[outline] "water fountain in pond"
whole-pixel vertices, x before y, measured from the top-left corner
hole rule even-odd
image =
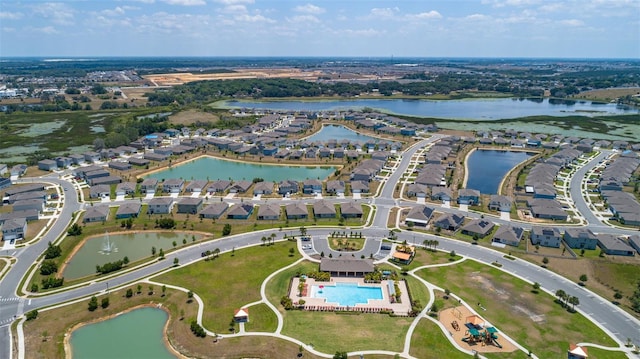
[[[108,233],[105,233],[105,238],[102,245],[100,253],[108,255],[112,253],[117,253],[118,249],[113,242],[110,241]]]

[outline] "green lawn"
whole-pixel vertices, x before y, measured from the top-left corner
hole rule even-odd
[[[259,304],[255,305],[248,308],[249,312],[249,321],[245,325],[245,331],[266,332],[274,332],[277,328],[277,317],[275,313],[264,303]]]
[[[447,339],[439,326],[428,319],[421,319],[414,331],[411,338],[411,343],[410,354],[416,358],[427,359],[439,359],[443,358],[452,359],[462,359],[471,358],[471,356],[457,350]]]
[[[201,297],[204,302],[203,326],[215,332],[227,332],[235,309],[260,299],[260,287],[265,278],[275,271],[297,260],[301,256],[296,252],[295,256],[289,257],[289,248],[295,248],[295,242],[281,242],[271,246],[257,246],[235,251],[234,257],[229,253],[225,253],[215,260],[198,262],[158,276],[154,277],[154,281],[185,287],[190,289]]]
[[[486,319],[526,348],[530,349],[541,358],[557,358],[565,355],[570,342],[591,342],[609,346],[616,346],[615,342],[583,316],[577,313],[571,314],[554,302],[554,298],[542,292],[538,295],[531,293],[531,285],[497,269],[470,260],[453,266],[419,270],[417,274],[424,279],[442,287],[446,287],[469,303],[481,303],[487,310],[479,312]]]
[[[430,295],[426,286],[421,282],[417,279],[408,275],[403,277],[404,278],[408,287],[411,297],[412,301],[418,301],[423,308],[427,304],[430,298]]]
[[[436,251],[428,250],[421,248],[417,248],[414,257],[411,263],[407,265],[397,264],[398,265],[409,270],[410,270],[426,265],[448,263],[451,257],[455,260],[462,258],[457,255],[453,257],[450,256],[450,253],[441,251]]]
[[[624,353],[604,350],[598,348],[592,347],[587,347],[589,358],[606,359],[624,359],[628,358]]]

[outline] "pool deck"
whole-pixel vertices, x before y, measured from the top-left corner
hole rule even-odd
[[[369,313],[376,313],[386,311],[391,311],[396,315],[403,316],[407,316],[411,309],[410,301],[406,285],[404,281],[398,281],[398,285],[401,292],[401,303],[391,303],[386,279],[380,283],[365,283],[363,278],[337,277],[332,277],[329,282],[323,282],[317,281],[311,278],[307,278],[305,283],[306,288],[300,297],[298,289],[300,278],[293,278],[289,295],[295,306],[301,299],[305,299],[304,309],[316,311],[357,311]],[[331,286],[338,282],[341,283],[356,283],[360,286],[367,287],[380,287],[382,290],[383,299],[369,299],[367,304],[357,304],[354,306],[341,306],[336,303],[330,303],[326,302],[325,298],[317,298],[311,297],[311,287],[314,285],[320,285]]]

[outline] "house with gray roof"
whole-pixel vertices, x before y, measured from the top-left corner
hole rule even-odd
[[[563,239],[567,245],[571,248],[576,249],[588,249],[592,250],[596,248],[598,241],[597,237],[590,229],[584,228],[566,228],[564,234]]]
[[[208,181],[204,180],[195,180],[188,183],[185,189],[185,192],[192,193],[200,193],[206,188]]]
[[[531,213],[534,218],[557,220],[566,221],[568,217],[568,215],[564,210],[559,202],[555,200],[549,199],[534,199],[527,201]]]
[[[491,241],[517,247],[522,239],[524,232],[524,228],[510,225],[501,225],[496,231]]]
[[[242,203],[238,203],[240,204],[235,204],[231,206],[231,207],[227,212],[227,219],[247,219],[252,215],[254,208],[251,204]]]
[[[414,183],[415,184],[410,184],[407,188],[407,196],[412,197],[422,198],[426,198],[429,192],[428,187],[425,185]]]
[[[640,235],[636,235],[638,234],[630,236],[628,238],[629,245],[633,248],[640,254]]]
[[[221,193],[226,191],[231,185],[231,181],[227,180],[216,180],[208,185],[207,190],[210,194],[217,193]]]
[[[24,175],[26,172],[28,167],[24,164],[17,164],[19,165],[14,165],[10,170],[10,176],[15,176],[19,177]]]
[[[107,175],[109,176],[104,176],[93,178],[87,181],[91,186],[93,186],[103,184],[111,185],[112,184],[117,184],[122,182],[122,178],[119,176]]]
[[[496,225],[492,222],[484,219],[473,219],[473,220],[461,227],[461,232],[466,235],[475,236],[482,238],[488,235],[494,227]]]
[[[609,255],[630,256],[635,256],[635,251],[622,237],[612,234],[601,233],[597,235],[597,239],[598,245],[602,250],[605,254]]]
[[[458,196],[457,201],[459,204],[474,205],[478,205],[480,202],[480,194],[479,190],[463,188],[465,189],[460,189],[458,192]]]
[[[297,181],[291,180],[283,180],[278,183],[278,192],[280,195],[293,194],[297,193],[299,190],[299,184]]]
[[[281,209],[279,205],[271,203],[272,204],[264,204],[259,206],[258,210],[257,219],[260,220],[279,220],[280,216]]]
[[[532,245],[539,245],[547,247],[559,248],[561,242],[562,236],[558,228],[552,227],[539,226],[535,226],[531,228],[530,238]]]
[[[433,221],[433,226],[439,228],[446,230],[453,231],[458,230],[464,221],[464,216],[459,215],[454,213],[447,213],[441,215]]]
[[[336,218],[336,210],[333,204],[323,200],[314,202],[313,206],[314,218]]]
[[[177,213],[195,214],[199,212],[202,208],[204,202],[202,198],[187,197],[183,197],[178,201],[177,206]]]
[[[224,213],[228,208],[227,203],[223,202],[217,202],[211,204],[207,206],[198,213],[201,218],[213,219],[217,219],[221,218]]]
[[[27,222],[39,219],[39,212],[36,210],[31,209],[31,210],[14,211],[6,213],[0,213],[0,225],[2,225],[5,221],[18,218],[26,218]]]
[[[109,207],[105,205],[101,205],[97,206],[92,206],[87,209],[84,214],[83,218],[83,222],[86,223],[99,222],[103,222],[107,220],[109,215],[110,211]]]
[[[4,241],[10,241],[25,238],[26,233],[27,229],[27,223],[26,219],[22,218],[16,218],[14,219],[10,219],[5,221],[2,226],[2,237]]]
[[[433,215],[434,210],[430,207],[423,205],[418,205],[413,207],[412,207],[406,217],[405,222],[407,225],[410,221],[415,226],[426,227],[431,219]]]
[[[162,191],[166,193],[178,193],[182,192],[183,189],[185,184],[185,181],[181,179],[177,178],[169,178],[171,179],[166,179],[162,184]]]
[[[512,203],[513,201],[511,197],[502,195],[491,195],[490,198],[488,208],[490,210],[502,212],[511,212]]]
[[[11,196],[4,200],[4,203],[13,204],[18,201],[26,200],[31,199],[40,199],[44,201],[46,201],[46,200],[48,196],[46,192],[42,191],[30,191],[32,192],[27,192],[15,194]]]
[[[346,189],[346,185],[344,181],[338,180],[328,180],[326,184],[326,192],[333,195],[344,194]]]
[[[127,202],[119,206],[116,212],[116,219],[120,219],[137,218],[141,210],[142,205],[137,202]]]
[[[368,182],[360,181],[351,181],[350,184],[351,192],[354,193],[369,193],[370,189],[369,184]]]
[[[246,193],[253,184],[253,182],[244,180],[239,181],[235,182],[229,187],[229,192],[232,193]]]
[[[116,185],[116,187],[115,192],[116,196],[122,196],[131,195],[135,193],[136,189],[136,183],[132,182],[121,182]]]
[[[308,210],[305,204],[300,202],[293,202],[295,203],[290,203],[285,206],[285,210],[287,219],[304,219],[308,218]]]
[[[108,185],[98,185],[90,187],[89,192],[90,198],[108,198],[110,197],[111,187]]]
[[[451,189],[447,187],[433,187],[431,193],[431,199],[434,200],[447,201],[451,201],[453,197]]]
[[[341,204],[341,216],[346,219],[347,218],[362,218],[363,214],[362,206],[361,205],[354,202],[348,202]]]
[[[107,164],[109,168],[121,171],[126,171],[131,169],[132,167],[132,165],[130,163],[122,161],[111,161]]]
[[[155,193],[157,189],[158,181],[157,179],[153,178],[147,178],[145,179],[144,179],[140,186],[140,189],[141,193],[145,193],[146,194],[151,193]]]
[[[44,210],[45,201],[41,198],[36,198],[38,199],[29,199],[25,200],[17,201],[13,203],[13,211],[20,211],[34,209],[32,210],[37,210],[39,212],[43,212]]]
[[[270,181],[261,181],[263,182],[259,182],[255,183],[253,191],[254,196],[255,195],[270,195],[273,193],[274,187],[274,182]]]
[[[49,159],[46,159],[38,161],[38,168],[39,170],[48,171],[53,171],[58,169],[58,165],[57,165],[56,161]]]
[[[173,198],[169,197],[156,197],[151,199],[148,203],[147,214],[168,214],[172,212],[173,207],[174,203]]]
[[[322,189],[323,187],[322,182],[316,179],[308,179],[304,181],[303,182],[303,193],[306,194],[317,194],[322,193]]]

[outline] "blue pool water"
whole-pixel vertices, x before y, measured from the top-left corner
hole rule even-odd
[[[383,299],[382,288],[380,287],[361,287],[356,284],[358,283],[336,283],[336,285],[324,286],[321,289],[319,285],[312,285],[311,297],[316,298],[325,298],[327,303],[337,303],[341,306],[354,306],[357,304],[367,304],[369,299]]]

